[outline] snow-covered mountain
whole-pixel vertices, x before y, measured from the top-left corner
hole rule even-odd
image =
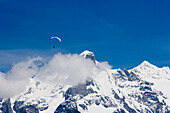
[[[141,77],[144,79],[145,78],[151,77],[152,78],[156,78],[154,79],[158,78],[156,79],[163,78],[170,79],[170,71],[169,67],[165,67],[159,68],[154,65],[151,64],[147,61],[142,62],[139,66],[138,66],[132,69],[131,71],[137,74],[142,75]]]
[[[138,66],[130,70],[112,69],[105,63],[95,61],[95,55],[91,52],[86,50],[79,55],[87,59],[91,59],[96,66],[98,70],[93,72],[93,76],[88,77],[85,82],[80,82],[77,84],[71,85],[59,83],[55,81],[42,81],[36,77],[30,78],[30,82],[25,91],[13,97],[0,100],[0,109],[2,113],[170,113],[170,88],[167,87],[170,85],[170,69],[167,67],[159,68],[145,61]],[[79,73],[80,75],[83,73]]]

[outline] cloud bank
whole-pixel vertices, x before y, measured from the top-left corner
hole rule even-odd
[[[41,57],[31,58],[25,61],[22,61],[13,65],[12,69],[6,73],[4,73],[0,72],[0,84],[1,82],[0,89],[0,97],[10,97],[15,95],[25,90],[25,87],[28,83],[30,78],[34,76],[41,81],[47,82],[51,82],[63,84],[74,85],[79,83],[80,82],[85,82],[86,79],[95,75],[99,70],[93,62],[93,61],[89,59],[85,59],[81,56],[77,54],[55,54],[48,62],[44,61]]]
[[[18,93],[23,91],[24,90],[26,85],[29,81],[29,77],[30,78],[37,73],[38,69],[38,65],[34,62],[41,61],[43,60],[39,57],[35,58],[29,59],[25,61],[23,61],[13,65],[12,69],[6,73],[2,73],[1,71],[0,76],[0,84],[1,82],[0,89],[0,97],[10,97]]]
[[[36,77],[40,79],[41,80],[51,81],[52,80],[60,83],[72,85],[76,84],[80,82],[84,82],[87,78],[94,75],[94,71],[95,73],[97,69],[98,70],[95,64],[89,59],[85,59],[82,57],[76,54],[69,54],[65,55],[61,54],[56,54],[48,64],[42,68],[41,69],[37,75]]]

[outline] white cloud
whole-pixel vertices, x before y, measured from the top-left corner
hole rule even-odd
[[[29,77],[30,78],[35,75],[36,79],[38,79],[45,82],[54,82],[64,84],[75,85],[79,83],[80,82],[84,82],[87,78],[96,76],[100,69],[95,65],[93,61],[89,59],[85,59],[77,54],[56,54],[47,62],[49,63],[45,63],[42,58],[38,57],[26,60],[13,65],[12,69],[6,73],[0,73],[0,84],[1,82],[0,89],[0,97],[10,97],[21,92],[25,89],[25,87],[29,81]],[[108,67],[108,66],[107,62],[106,64],[105,62],[103,67]]]
[[[30,78],[35,74],[36,74],[38,70],[38,65],[34,62],[37,61],[41,61],[43,60],[39,57],[35,58],[26,60],[28,61],[23,61],[13,65],[12,69],[9,72],[5,73],[0,73],[0,84],[1,82],[0,89],[0,97],[9,97],[14,95],[24,90],[27,83],[28,83],[29,79]]]
[[[93,62],[89,59],[85,59],[82,57],[76,54],[65,54],[67,55],[60,54],[56,54],[48,64],[42,68],[36,77],[42,80],[52,81],[51,80],[61,83],[72,85],[76,84],[80,82],[84,82],[88,77],[93,76],[93,72],[97,70],[97,68]]]

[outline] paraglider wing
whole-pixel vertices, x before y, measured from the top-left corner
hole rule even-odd
[[[54,39],[58,39],[61,43],[61,39],[58,37],[51,37],[50,40]]]
[[[61,39],[58,37],[51,37],[50,40],[52,41],[49,41],[53,43],[53,48],[55,48],[56,42],[57,41],[61,42]],[[54,39],[54,40],[53,41],[53,39]],[[57,39],[57,40],[56,41],[56,39]]]

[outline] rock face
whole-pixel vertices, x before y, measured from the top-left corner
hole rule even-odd
[[[11,104],[10,99],[6,99],[6,101],[5,99],[3,103],[2,103],[2,107],[0,109],[2,112],[3,113],[13,113],[12,109],[11,108]],[[1,101],[2,102],[2,98]]]
[[[79,84],[73,87],[68,88],[68,91],[67,89],[65,96],[66,94],[65,99],[66,99],[70,97],[70,96],[73,97],[77,95],[86,96],[89,94],[94,93],[96,92],[91,88],[87,88],[89,87],[87,86],[94,85],[92,80],[90,79],[86,81],[87,82],[83,84]]]
[[[80,113],[78,110],[77,105],[75,100],[67,99],[69,100],[67,100],[59,105],[54,113]]]
[[[130,70],[126,70],[105,68],[101,68],[98,66],[99,72],[93,74],[98,74],[87,79],[86,82],[77,84],[73,86],[63,84],[53,83],[46,83],[36,79],[32,78],[30,80],[30,84],[25,92],[22,93],[17,96],[11,99],[15,101],[11,104],[10,99],[0,99],[0,110],[4,113],[14,113],[12,112],[21,113],[81,113],[140,113],[170,113],[170,99],[169,101],[170,96],[164,90],[158,89],[163,85],[158,82],[161,80],[166,80],[166,83],[170,83],[170,79],[168,77],[170,76],[170,72],[169,68],[159,68],[153,65],[146,61],[143,62],[143,63],[136,67]],[[88,58],[94,61],[97,65],[102,65],[102,63],[97,64],[93,52],[86,51],[81,54],[84,58]]]
[[[22,101],[15,101],[13,108],[16,113],[39,113],[39,111],[36,107],[35,105],[25,105],[27,106],[23,105],[25,103]],[[24,107],[21,107],[22,106]]]

